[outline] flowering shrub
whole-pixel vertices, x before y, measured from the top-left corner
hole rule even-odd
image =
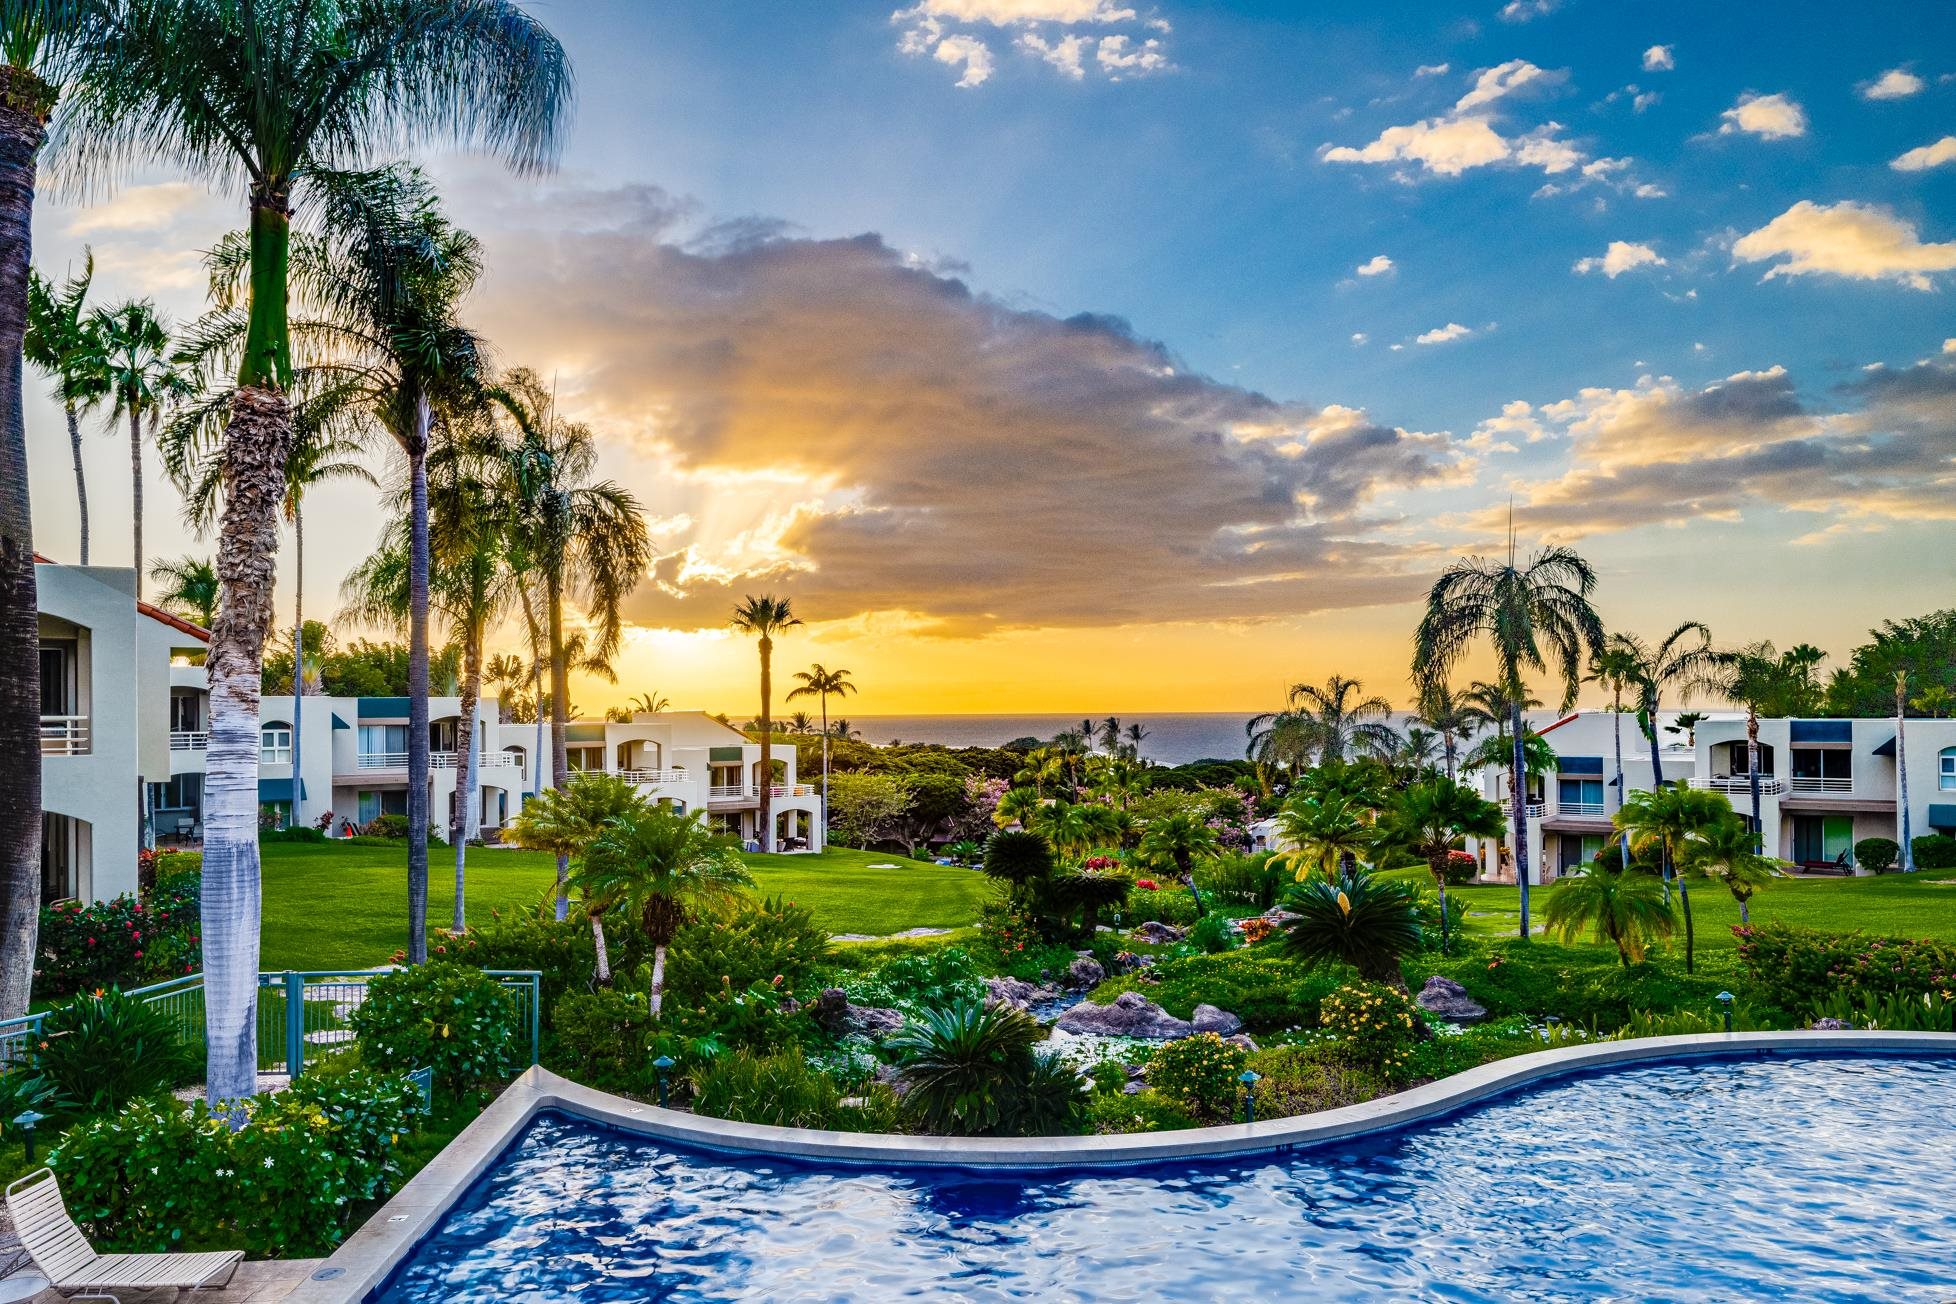
[[[695,1004],[727,982],[737,988],[780,979],[785,991],[801,991],[813,966],[828,953],[829,934],[815,925],[809,909],[777,898],[743,904],[723,915],[706,915],[681,927],[670,946],[665,980],[670,999]]]
[[[1444,874],[1445,881],[1448,886],[1464,885],[1473,881],[1479,869],[1478,861],[1472,854],[1463,850],[1453,850],[1448,853]]]
[[[1210,1031],[1168,1042],[1157,1051],[1145,1069],[1145,1079],[1149,1086],[1177,1103],[1194,1116],[1210,1120],[1223,1120],[1233,1116],[1240,1087],[1239,1077],[1246,1063],[1246,1052]]]
[[[173,1020],[159,1008],[111,988],[96,994],[82,995],[47,1012],[35,1053],[34,1068],[82,1113],[112,1112],[131,1099],[193,1081],[201,1054],[179,1039]]]
[[[114,985],[132,986],[195,972],[201,965],[199,907],[200,875],[195,873],[164,873],[155,889],[145,897],[125,896],[85,905],[75,901],[55,902],[41,909],[39,965],[35,972],[35,994],[43,998]]]
[[[1135,884],[1136,888],[1142,890],[1151,892],[1159,890],[1159,885],[1155,880],[1147,878],[1137,879]]]
[[[1956,999],[1956,949],[1944,942],[1830,933],[1778,923],[1735,928],[1740,959],[1755,987],[1767,1001],[1798,1015],[1810,1014],[1838,993],[1857,1005],[1867,999],[1937,993],[1945,999]]]
[[[1253,945],[1263,941],[1275,934],[1276,926],[1268,919],[1260,916],[1256,916],[1241,920],[1241,932],[1247,945]]]
[[[1411,999],[1397,989],[1376,982],[1346,985],[1322,1000],[1319,1010],[1320,1026],[1335,1037],[1333,1058],[1356,1067],[1377,1071],[1392,1081],[1403,1077],[1412,1062],[1412,1046],[1422,1029],[1422,1018]]]
[[[366,997],[349,1017],[367,1061],[399,1072],[432,1067],[437,1083],[451,1091],[511,1076],[522,1067],[527,1038],[520,1035],[518,1006],[497,983],[474,968],[450,962],[437,961],[377,977],[368,986]]]
[[[299,1257],[327,1252],[346,1236],[358,1204],[384,1196],[400,1170],[394,1156],[398,1139],[412,1128],[421,1094],[406,1076],[355,1072],[304,1074],[285,1092],[246,1101],[247,1121],[234,1131],[225,1115],[212,1115],[202,1100],[188,1104],[167,1098],[137,1101],[115,1116],[95,1120],[70,1130],[49,1157],[73,1216],[86,1226],[98,1248],[122,1253],[244,1246],[253,1256]]]
[[[982,909],[978,928],[980,939],[1006,961],[1039,947],[1041,941],[1038,930],[1030,917],[1005,905],[994,903]]]
[[[1081,867],[1085,871],[1093,873],[1107,873],[1115,871],[1120,868],[1121,863],[1118,857],[1109,855],[1097,855],[1086,858]]]

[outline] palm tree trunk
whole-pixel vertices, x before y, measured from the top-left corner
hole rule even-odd
[[[90,563],[90,525],[81,436],[77,411],[71,401],[64,406],[70,441],[78,504],[79,522],[79,564],[87,567]],[[137,562],[139,585],[141,565],[140,557]]]
[[[1686,974],[1693,972],[1695,939],[1694,922],[1685,876],[1681,867],[1675,872],[1681,908],[1684,918],[1686,938]],[[1669,858],[1667,850],[1667,863]]]
[[[302,798],[303,788],[302,748],[303,644],[303,529],[300,503],[295,497],[292,512],[295,566],[295,612],[293,646],[291,775],[292,779],[292,825],[297,828],[303,824]]]
[[[1754,836],[1752,845],[1756,854],[1763,850],[1763,828],[1758,715],[1755,704],[1747,703],[1747,730],[1750,800]]]
[[[828,834],[830,766],[829,718],[826,707],[827,692],[823,691],[820,696],[822,723],[822,794],[821,799],[822,841],[825,850]]]
[[[661,1017],[664,991],[664,982],[667,948],[664,943],[655,945],[654,961],[651,976],[648,1006],[652,1019],[657,1020]]]
[[[142,601],[144,572],[143,521],[144,513],[144,490],[142,465],[141,407],[133,402],[129,411],[132,482],[133,562],[135,569],[135,598]]]
[[[1515,846],[1514,851],[1520,910],[1520,936],[1526,941],[1530,936],[1528,837],[1528,818],[1526,808],[1526,771],[1522,723],[1518,690],[1509,704],[1511,736],[1511,801],[1515,832]]]
[[[454,851],[454,895],[451,928],[458,935],[465,931],[465,865],[467,845],[479,834],[479,750],[475,726],[481,687],[481,656],[484,634],[480,621],[474,621],[466,632],[463,653],[463,679],[461,687],[461,711],[457,737],[460,783],[450,828]]]
[[[1442,855],[1440,859],[1428,862],[1435,877],[1438,891],[1443,954],[1450,954],[1449,923],[1447,909],[1446,857]]]
[[[1457,780],[1456,764],[1457,750],[1457,741],[1453,731],[1449,729],[1443,732],[1444,748],[1447,778],[1451,783]]]
[[[206,661],[209,690],[209,742],[206,761],[204,856],[200,907],[207,1051],[206,1096],[213,1103],[248,1098],[256,1089],[257,1051],[256,1038],[261,889],[256,816],[263,644],[270,628],[280,508],[285,494],[285,465],[294,440],[289,403],[280,389],[244,384],[235,391],[223,449],[225,497],[216,567],[223,590]]]
[[[430,820],[430,735],[428,619],[429,599],[429,517],[426,466],[427,439],[431,414],[425,394],[417,400],[415,422],[407,449],[411,499],[409,591],[409,696],[407,813],[408,823],[408,963],[423,964],[427,960],[428,862],[428,836]]]
[[[761,706],[761,777],[758,812],[760,827],[759,845],[763,853],[773,851],[773,830],[771,812],[772,787],[771,708],[771,639],[764,634],[759,641]]]
[[[1915,868],[1912,843],[1912,826],[1906,757],[1904,688],[1902,680],[1898,679],[1897,700],[1896,768],[1898,779],[1898,793],[1900,860],[1900,868],[1903,873],[1912,873]]]
[[[1653,690],[1647,692],[1645,700],[1646,732],[1651,748],[1651,764],[1653,776],[1653,791],[1661,791],[1665,785],[1661,757],[1661,746],[1659,740],[1659,722],[1658,718],[1659,702],[1657,693]]]
[[[611,981],[607,942],[603,926],[601,911],[590,911],[587,904],[587,911],[594,941],[596,960],[596,979],[600,985],[609,985]]]
[[[0,792],[0,1017],[13,1018],[27,1013],[37,952],[40,893],[42,763],[39,736],[40,696],[38,606],[22,391],[22,346],[25,327],[37,154],[43,140],[45,110],[26,107],[40,97],[51,103],[53,91],[24,69],[6,68],[0,79],[0,768],[9,778]]]
[[[1621,739],[1621,702],[1620,691],[1613,697],[1613,724],[1615,763],[1615,783],[1617,803],[1619,810],[1626,797],[1626,778],[1623,766]],[[1630,853],[1627,838],[1619,836],[1620,867],[1626,871],[1630,868]]]
[[[562,624],[561,563],[560,558],[546,575],[547,616],[551,689],[551,751],[553,787],[564,788],[569,782],[565,733],[569,709]],[[560,851],[557,855],[555,917],[560,922],[568,917],[568,856]]]

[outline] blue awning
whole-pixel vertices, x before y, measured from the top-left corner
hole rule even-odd
[[[1897,749],[1897,739],[1892,734],[1886,741],[1873,749],[1871,753],[1873,755],[1892,759],[1896,757]]]
[[[1928,809],[1927,822],[1932,829],[1943,830],[1956,833],[1956,804],[1931,804]]]
[[[337,713],[333,713],[331,717],[332,721],[332,728],[335,730],[346,730],[352,728]]]
[[[258,799],[260,803],[281,802],[288,802],[292,801],[293,780],[289,778],[281,779],[262,779],[258,780]],[[306,791],[302,781],[299,786],[302,798]]]

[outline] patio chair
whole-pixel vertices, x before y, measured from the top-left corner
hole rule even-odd
[[[115,1291],[191,1290],[220,1288],[228,1284],[244,1256],[244,1252],[98,1254],[69,1215],[53,1171],[44,1167],[9,1184],[4,1193],[17,1235],[37,1266],[58,1293],[68,1298],[106,1300],[122,1304]]]
[[[1854,872],[1851,860],[1851,852],[1844,850],[1833,860],[1817,860],[1801,861],[1800,866],[1802,872],[1813,874],[1835,874],[1843,876],[1851,876]]]

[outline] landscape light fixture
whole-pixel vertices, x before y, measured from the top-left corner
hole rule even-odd
[[[657,1072],[657,1087],[658,1103],[661,1108],[668,1108],[668,1074],[676,1062],[670,1057],[663,1054],[653,1061],[653,1066]]]
[[[1724,1032],[1729,1033],[1733,1032],[1733,1009],[1734,995],[1728,991],[1721,991],[1716,998],[1722,1006]]]
[[[1245,1123],[1254,1123],[1254,1096],[1255,1086],[1261,1076],[1253,1070],[1246,1069],[1237,1079],[1244,1085],[1245,1095]]]

